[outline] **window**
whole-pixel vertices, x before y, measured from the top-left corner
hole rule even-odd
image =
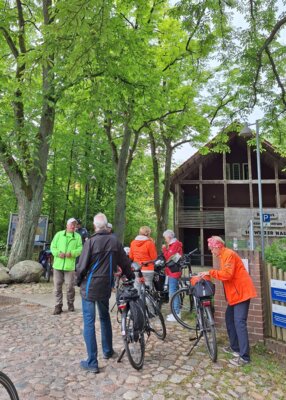
[[[243,179],[244,180],[248,180],[249,178],[248,164],[246,163],[241,164],[237,163],[231,163],[233,164],[226,163],[226,179],[229,180],[239,180]]]
[[[230,164],[228,163],[226,163],[226,179],[229,180],[231,179],[230,172]]]
[[[239,180],[241,179],[240,168],[240,164],[238,163],[233,163],[232,166],[232,175],[231,179],[235,180]]]

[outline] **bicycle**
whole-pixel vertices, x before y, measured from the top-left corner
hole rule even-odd
[[[169,283],[168,276],[166,276],[164,271],[166,266],[169,266],[162,253],[157,259],[142,263],[142,265],[147,265],[150,263],[154,263],[154,267],[153,288],[151,289],[151,293],[153,297],[156,301],[159,308],[161,309],[162,304],[169,302]],[[188,275],[186,278],[184,275],[178,280],[179,288],[185,287],[191,273],[191,257],[198,249],[196,248],[189,253],[182,256],[178,262],[181,270],[188,269]]]
[[[43,248],[40,252],[38,260],[39,263],[43,266],[44,270],[44,278],[48,283],[50,280],[50,278],[52,274],[52,255],[49,245],[50,247],[50,243],[45,241],[40,241],[38,242],[43,244]]]
[[[13,400],[19,400],[19,397],[16,389],[15,386],[9,377],[4,373],[0,371],[0,398],[3,399],[8,399],[7,394],[8,394],[10,399]],[[3,387],[5,388],[4,393],[3,392]],[[4,396],[5,394],[5,398]]]
[[[146,346],[144,334],[147,334],[147,341],[152,332],[161,340],[164,340],[166,336],[166,329],[164,319],[156,302],[153,298],[148,288],[145,284],[141,269],[141,265],[134,263],[132,265],[135,273],[136,279],[140,279],[140,286],[139,293],[133,286],[134,281],[123,281],[121,291],[119,288],[117,299],[118,309],[121,314],[121,332],[124,344],[124,348],[116,362],[120,362],[125,352],[131,365],[138,370],[142,368],[144,363],[145,347]]]
[[[195,332],[195,337],[189,340],[195,340],[194,344],[187,354],[188,356],[203,337],[204,337],[208,352],[210,357],[213,362],[216,362],[217,358],[217,346],[215,326],[212,308],[212,299],[214,292],[214,286],[210,281],[201,278],[194,274],[190,278],[190,285],[180,289],[173,294],[171,301],[171,309],[172,313],[179,324],[188,329]],[[175,307],[176,301],[179,301],[180,307],[180,313],[176,312]]]

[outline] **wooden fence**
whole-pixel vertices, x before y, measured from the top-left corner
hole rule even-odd
[[[266,308],[265,306],[266,312],[266,336],[276,340],[282,341],[286,343],[286,329],[275,326],[272,323],[272,303],[284,306],[286,306],[285,302],[272,301],[271,296],[271,279],[275,279],[279,280],[286,281],[286,272],[282,270],[267,264],[266,267]]]

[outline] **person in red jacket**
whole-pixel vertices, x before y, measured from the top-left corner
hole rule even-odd
[[[181,242],[175,238],[175,233],[171,230],[166,230],[163,234],[166,244],[162,246],[162,251],[165,258],[166,262],[173,256],[178,254],[182,257],[183,251],[183,246]],[[179,280],[181,276],[181,271],[176,269],[172,271],[169,267],[165,267],[165,273],[168,277],[169,297],[171,300],[172,295],[178,290],[179,286]],[[175,300],[174,307],[177,315],[180,315],[180,309],[179,298]],[[176,320],[172,314],[167,315],[167,321],[171,322],[175,322]]]
[[[224,288],[226,299],[228,303],[225,315],[225,319],[230,346],[223,348],[224,352],[232,354],[235,358],[229,362],[237,366],[248,364],[250,362],[249,343],[247,325],[247,321],[250,299],[257,296],[255,288],[251,278],[244,266],[242,261],[238,254],[234,251],[225,247],[224,241],[218,236],[212,236],[208,241],[208,246],[214,256],[219,258],[220,262],[220,269],[200,273],[201,276],[209,275],[214,278],[222,281]]]
[[[139,264],[153,260],[157,259],[157,252],[155,244],[153,240],[150,235],[151,235],[151,229],[147,226],[142,226],[139,230],[139,235],[137,235],[135,239],[131,242],[130,247],[129,254],[129,258],[135,262],[139,263]],[[145,283],[151,288],[153,287],[154,267],[154,263],[150,263],[147,265],[142,267],[142,274],[145,279]]]

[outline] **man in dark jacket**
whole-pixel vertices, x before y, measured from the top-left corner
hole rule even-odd
[[[76,272],[77,276],[77,284],[80,288],[82,299],[82,304],[84,328],[83,333],[88,356],[87,360],[80,362],[81,368],[94,373],[99,373],[97,354],[97,346],[95,328],[95,304],[97,304],[101,327],[101,333],[103,356],[106,360],[113,356],[114,352],[112,344],[112,330],[109,309],[109,300],[113,283],[113,274],[119,264],[122,269],[123,273],[129,279],[134,279],[134,274],[131,270],[131,262],[124,251],[122,244],[117,239],[114,235],[110,235],[107,229],[107,219],[104,214],[100,213],[94,217],[94,222],[95,234],[85,242],[82,254],[81,254]]]

